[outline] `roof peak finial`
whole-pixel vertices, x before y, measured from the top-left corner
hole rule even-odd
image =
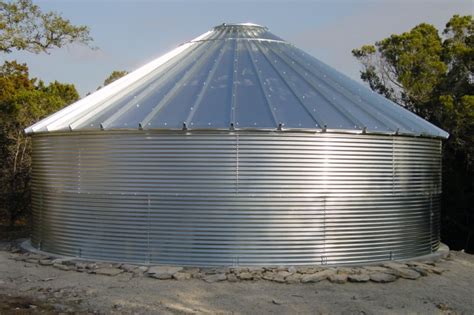
[[[257,24],[248,22],[244,23],[225,23],[225,22],[213,28],[231,27],[247,27],[262,28],[267,29],[267,27]]]

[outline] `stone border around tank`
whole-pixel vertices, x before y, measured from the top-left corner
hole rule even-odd
[[[200,279],[210,283],[224,281],[233,282],[262,280],[283,283],[313,283],[327,280],[331,282],[340,284],[348,282],[360,283],[369,282],[386,283],[395,281],[400,278],[405,279],[415,280],[421,277],[432,275],[440,275],[447,270],[436,266],[437,262],[443,259],[447,259],[449,255],[449,248],[443,244],[438,251],[430,255],[419,257],[412,260],[382,262],[363,266],[320,266],[242,267],[220,267],[212,268],[168,266],[163,265],[151,266],[103,262],[93,262],[73,257],[64,257],[53,255],[33,249],[28,240],[20,242],[20,246],[11,245],[11,259],[18,261],[45,266],[50,266],[65,271],[71,271],[110,276],[116,276],[123,273],[127,273],[134,277],[147,277],[160,280],[177,280]]]

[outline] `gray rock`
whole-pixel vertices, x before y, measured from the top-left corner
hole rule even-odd
[[[393,269],[402,268],[406,268],[407,266],[406,264],[398,262],[388,262],[381,265],[384,267],[385,267]]]
[[[298,283],[300,282],[303,275],[298,273],[293,273],[285,278],[285,282],[288,283]]]
[[[198,274],[200,272],[200,268],[194,267],[184,267],[183,271],[192,275]]]
[[[365,272],[365,271],[364,267],[360,266],[358,267],[356,267],[352,268],[352,272],[349,274],[359,274]]]
[[[275,273],[271,271],[264,271],[266,272],[262,273],[262,278],[269,281],[273,281],[274,277],[275,277]]]
[[[337,283],[341,284],[346,283],[348,279],[348,275],[345,273],[338,273],[336,274],[331,274],[328,278],[329,281],[333,283]]]
[[[286,279],[287,277],[292,275],[292,273],[285,270],[279,270],[281,271],[274,272],[273,275],[272,281],[282,283],[286,282]]]
[[[237,277],[234,273],[231,273],[227,275],[227,281],[230,282],[238,282],[238,278]]]
[[[171,279],[175,273],[176,273],[183,270],[183,268],[182,267],[168,266],[153,266],[148,269],[147,274],[151,277],[158,279]]]
[[[186,280],[191,278],[192,276],[191,274],[184,272],[176,272],[178,273],[173,274],[173,278],[177,280]]]
[[[148,271],[149,269],[149,267],[145,266],[141,266],[134,270],[135,273],[139,272],[144,273]]]
[[[297,271],[296,267],[292,266],[288,267],[288,272],[292,273],[296,273]]]
[[[124,270],[117,268],[111,267],[107,268],[107,267],[105,268],[99,268],[95,270],[94,271],[95,274],[110,276],[115,276],[119,274],[124,272]]]
[[[114,268],[115,266],[114,264],[108,263],[96,263],[98,269],[99,268]],[[117,268],[119,267],[118,265]]]
[[[363,269],[370,272],[375,272],[388,273],[392,273],[392,270],[389,268],[384,267],[380,266],[367,266],[363,268]]]
[[[264,268],[263,267],[259,267],[253,266],[255,267],[249,267],[247,268],[249,272],[256,273],[262,273],[264,272]]]
[[[224,273],[224,274],[231,271],[231,268],[225,267],[219,267],[217,268],[201,268],[200,272],[207,275],[214,274],[220,274]]]
[[[67,266],[71,266],[76,264],[72,262],[71,259],[58,258],[60,259],[55,259],[51,262],[53,262],[53,265],[60,264]]]
[[[384,266],[392,270],[393,270],[394,274],[395,275],[402,278],[414,280],[419,278],[420,274],[416,271],[412,269],[408,268],[406,264],[398,263],[385,263]]]
[[[284,276],[277,273],[278,274],[275,274],[272,280],[272,281],[281,283],[285,283],[286,281],[285,282],[285,278]]]
[[[95,263],[89,263],[86,265],[86,269],[91,270],[93,270],[99,268],[99,266]]]
[[[242,272],[238,274],[237,273],[237,277],[242,280],[252,280],[254,276],[253,273],[249,272]]]
[[[129,264],[121,264],[119,268],[127,272],[132,272],[137,268],[140,266]]]
[[[60,263],[54,263],[53,266],[54,267],[61,270],[65,271],[69,271],[70,269],[70,267],[62,264]]]
[[[249,272],[249,268],[245,267],[232,267],[234,268],[230,268],[230,271],[236,274],[239,274],[245,272]]]
[[[26,259],[30,259],[39,260],[47,258],[48,257],[38,254],[31,253],[26,255]]]
[[[200,272],[197,273],[193,274],[192,273],[192,278],[199,279],[201,279],[206,275]]]
[[[393,270],[397,271],[396,272],[396,275],[402,278],[406,279],[415,280],[419,278],[420,277],[420,273],[412,269],[408,268],[398,268]]]
[[[383,283],[393,282],[393,281],[397,280],[397,277],[391,274],[384,273],[380,272],[375,272],[370,274],[370,280],[374,282]]]
[[[321,267],[313,266],[302,266],[297,268],[297,272],[303,274],[313,274],[317,272],[322,270],[322,268]]]
[[[422,276],[425,277],[423,276],[428,276],[429,272],[425,269],[420,267],[413,266],[415,267],[411,267],[411,269],[415,270],[417,272]]]
[[[409,266],[414,267],[416,267],[415,271],[416,270],[419,272],[426,272],[430,273],[441,274],[445,271],[444,269],[433,266],[433,264],[424,263],[418,262],[412,262],[414,263],[410,263]]]
[[[350,274],[357,273],[357,270],[353,268],[339,267],[337,269],[337,273],[340,274],[346,274],[346,275]]]
[[[85,272],[88,268],[88,264],[83,262],[80,262],[76,263],[76,271],[83,272]]]
[[[331,269],[327,269],[315,273],[313,274],[304,275],[301,279],[301,282],[304,283],[318,282],[326,279],[330,276],[334,274],[335,274],[335,270]]]
[[[43,260],[39,260],[39,264],[44,266],[48,266],[53,265],[53,261],[49,259],[41,259]]]
[[[351,282],[358,282],[356,283],[363,282],[368,282],[370,279],[370,277],[368,273],[361,273],[357,274],[352,274],[348,275],[348,280]]]
[[[218,274],[213,274],[205,275],[203,278],[204,281],[211,283],[222,281],[226,280],[227,278],[226,274],[222,273]]]
[[[27,257],[23,255],[19,255],[17,256],[13,256],[12,259],[16,261],[24,261],[28,258]]]
[[[276,274],[276,276],[285,278],[291,275],[293,273],[286,271],[278,271]]]
[[[262,278],[262,273],[253,273],[253,280],[261,280]]]
[[[73,266],[75,266],[78,261],[76,261],[69,259],[63,259],[62,261],[61,259],[61,264],[72,267]]]
[[[160,274],[151,274],[147,273],[148,277],[155,278],[155,279],[164,280],[171,279],[173,278],[173,274],[164,273]]]
[[[431,269],[433,273],[440,275],[447,270],[445,269],[440,268],[436,267],[434,267]]]

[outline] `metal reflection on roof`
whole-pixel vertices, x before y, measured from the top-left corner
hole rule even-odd
[[[27,133],[73,130],[179,129],[291,129],[401,134],[447,138],[448,134],[425,120],[352,80],[325,64],[269,32],[267,28],[254,24],[223,24],[179,47],[137,70],[26,129]]]

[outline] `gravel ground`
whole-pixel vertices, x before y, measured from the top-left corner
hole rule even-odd
[[[123,273],[116,276],[99,275],[60,270],[51,266],[41,266],[37,264],[13,260],[10,252],[0,245],[0,314],[83,313],[118,314],[264,314],[268,313],[285,314],[474,314],[474,255],[457,252],[451,252],[449,259],[441,261],[436,266],[449,270],[440,275],[433,274],[414,280],[400,279],[391,283],[351,283],[337,284],[328,282],[288,284],[265,281],[252,281],[208,283],[197,279],[179,281],[173,280],[161,280],[145,277],[135,277],[130,273]]]

